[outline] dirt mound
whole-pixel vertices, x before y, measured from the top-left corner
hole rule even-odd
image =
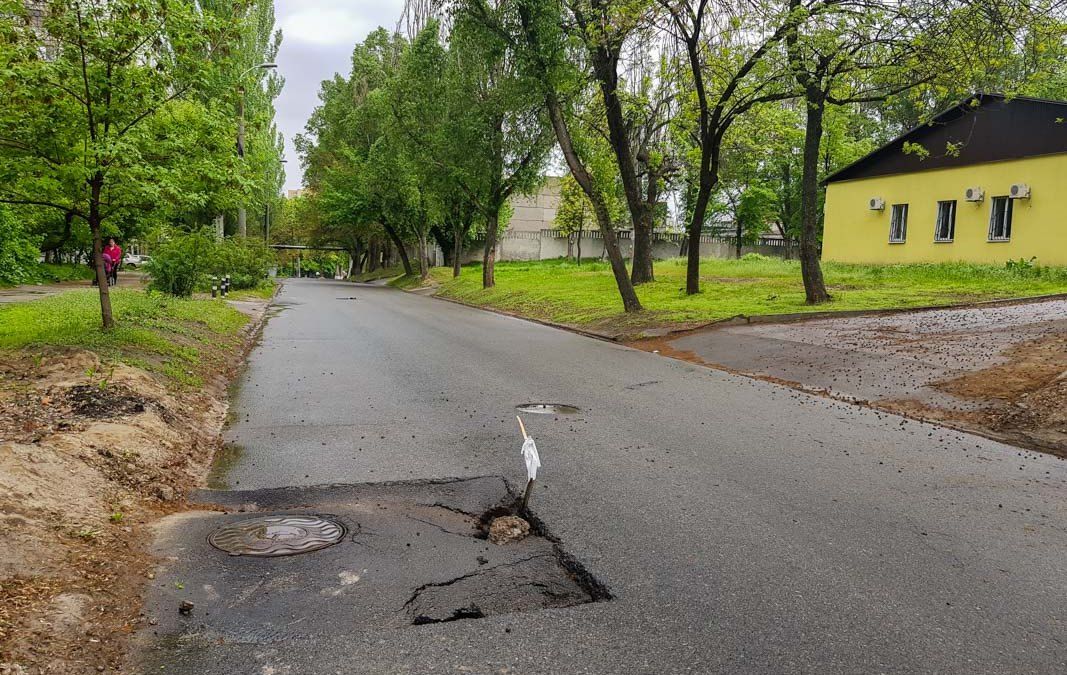
[[[186,491],[201,481],[212,456],[225,414],[224,389],[173,392],[149,373],[121,364],[105,364],[93,353],[80,350],[50,350],[44,353],[5,354],[0,364],[0,523],[5,529],[5,545],[0,548],[0,667],[30,666],[24,672],[67,673],[109,671],[120,665],[123,638],[138,625],[138,594],[153,565],[140,548],[148,524],[158,516],[178,508]]]

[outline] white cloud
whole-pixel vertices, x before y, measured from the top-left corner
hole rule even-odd
[[[307,7],[299,10],[283,19],[280,23],[285,39],[297,42],[326,45],[345,44],[352,45],[368,33],[370,27],[366,19],[355,9]]]

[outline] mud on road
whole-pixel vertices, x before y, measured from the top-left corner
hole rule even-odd
[[[877,316],[819,319],[794,323],[723,326],[667,338],[634,342],[631,346],[696,363],[772,381],[803,390],[956,427],[1016,445],[1067,457],[1067,299],[1018,304],[922,311]]]

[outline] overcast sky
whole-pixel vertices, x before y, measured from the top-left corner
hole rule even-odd
[[[283,31],[283,40],[277,60],[280,73],[285,79],[285,86],[277,102],[277,123],[286,140],[286,189],[301,188],[302,180],[299,159],[293,146],[293,137],[303,131],[305,122],[318,102],[317,95],[321,81],[329,79],[337,72],[347,75],[350,69],[350,58],[353,46],[379,25],[393,29],[404,5],[403,0],[275,0],[277,26]]]

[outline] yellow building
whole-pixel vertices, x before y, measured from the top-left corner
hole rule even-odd
[[[823,259],[843,262],[894,263],[962,261],[1000,264],[1010,259],[1034,258],[1042,265],[1067,265],[1067,103],[980,93],[827,178]]]

